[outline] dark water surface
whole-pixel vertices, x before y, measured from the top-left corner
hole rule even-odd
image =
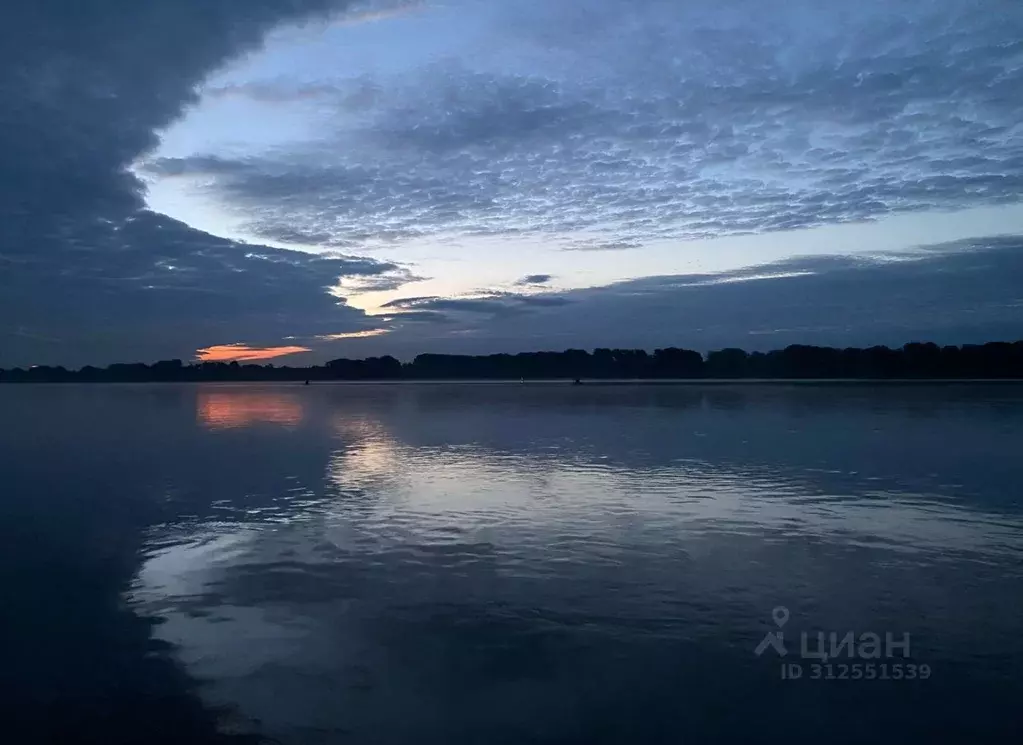
[[[1,677],[4,742],[195,743],[263,738],[282,743],[666,743],[1023,742],[1023,386],[569,386],[409,385],[0,386],[0,571],[4,582]],[[826,662],[816,657],[818,634],[911,642],[869,657],[869,645]],[[780,632],[786,653],[754,651],[769,632]],[[800,668],[801,679],[782,679],[783,663]]]

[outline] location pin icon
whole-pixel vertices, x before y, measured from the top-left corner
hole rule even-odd
[[[779,628],[783,627],[787,622],[789,620],[790,614],[787,608],[783,606],[779,606],[772,610],[772,617],[774,621]]]

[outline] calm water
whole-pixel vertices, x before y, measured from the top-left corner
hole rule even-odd
[[[1023,386],[817,387],[438,385],[0,386],[0,569],[4,582],[0,714],[13,742],[204,742],[258,737],[285,743],[663,743],[1020,742],[1023,727]],[[828,663],[873,666],[863,679],[831,680],[800,652],[803,632],[815,653],[817,632],[910,636],[910,657],[835,659]],[[769,632],[780,632],[788,656],[754,651]],[[800,667],[803,678],[782,680],[784,663]]]

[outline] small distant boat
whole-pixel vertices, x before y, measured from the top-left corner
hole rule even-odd
[[[310,382],[309,380],[305,380],[304,385],[308,385],[307,386],[311,383]]]
[[[582,381],[579,379],[575,379],[572,385],[577,385],[575,386],[582,385]]]

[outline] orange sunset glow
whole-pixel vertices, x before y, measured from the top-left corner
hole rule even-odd
[[[214,391],[200,390],[197,400],[197,418],[200,423],[212,429],[244,427],[259,423],[267,423],[291,426],[296,425],[303,419],[304,413],[302,400],[292,395],[265,391]]]
[[[312,351],[308,348],[300,346],[263,347],[252,347],[239,343],[223,345],[216,345],[196,350],[196,359],[202,362],[237,361],[255,361],[266,360],[288,355]]]

